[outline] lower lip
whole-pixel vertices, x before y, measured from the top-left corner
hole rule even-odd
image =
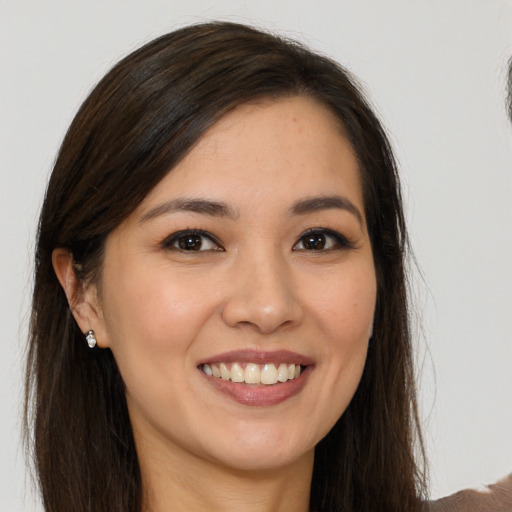
[[[224,394],[241,404],[249,406],[269,406],[281,403],[298,394],[304,387],[311,371],[311,366],[307,366],[297,379],[290,380],[272,385],[260,385],[237,383],[217,377],[209,376],[200,370],[202,374],[213,387],[218,391]]]

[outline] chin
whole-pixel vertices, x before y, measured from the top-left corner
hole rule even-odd
[[[269,428],[265,429],[260,426],[252,429],[246,426],[245,430],[238,430],[228,441],[225,437],[223,443],[216,444],[216,455],[214,459],[219,464],[238,471],[251,472],[278,470],[297,463],[301,460],[308,460],[313,457],[315,442],[304,439],[298,439],[287,432],[280,431],[276,432]],[[217,450],[220,444],[222,451]]]
[[[274,454],[267,449],[266,451],[259,449],[251,453],[246,453],[242,455],[238,453],[235,457],[218,461],[223,466],[228,467],[237,472],[250,473],[254,473],[263,472],[267,473],[280,470],[293,465],[300,465],[301,461],[308,461],[313,458],[314,449],[310,449],[308,452],[302,453]]]

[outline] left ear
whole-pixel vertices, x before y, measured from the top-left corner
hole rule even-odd
[[[109,346],[107,333],[105,327],[101,306],[98,299],[97,286],[91,283],[85,283],[77,277],[74,266],[73,254],[68,250],[64,248],[56,248],[52,254],[52,262],[54,270],[67,298],[69,306],[76,321],[84,335],[90,330],[94,330],[98,345],[103,348]]]

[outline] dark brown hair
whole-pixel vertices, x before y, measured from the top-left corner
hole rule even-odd
[[[27,371],[26,416],[34,461],[46,512],[139,512],[141,505],[141,478],[121,378],[111,350],[88,350],[52,267],[52,250],[61,246],[72,252],[78,277],[85,282],[98,279],[106,237],[128,216],[159,181],[182,159],[209,127],[234,107],[256,99],[300,95],[312,97],[328,107],[341,121],[358,158],[363,185],[364,205],[377,275],[378,287],[374,330],[361,383],[346,412],[316,448],[310,507],[316,511],[413,511],[419,508],[423,488],[422,466],[415,463],[414,444],[419,430],[415,396],[404,266],[407,242],[398,178],[394,158],[384,130],[350,74],[338,64],[295,43],[246,26],[230,23],[209,23],[183,28],[154,40],[120,61],[97,85],[81,107],[64,138],[48,187],[40,218],[35,261],[35,278]]]

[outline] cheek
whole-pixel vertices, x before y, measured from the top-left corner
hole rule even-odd
[[[356,349],[363,341],[367,342],[371,335],[376,301],[376,280],[372,269],[367,271],[363,269],[361,271],[352,273],[348,276],[331,276],[330,285],[326,284],[325,293],[316,297],[314,306],[318,313],[318,322],[320,327],[325,330],[328,338],[331,342],[331,350],[348,350],[352,348]]]
[[[141,421],[153,424],[156,418],[164,417],[169,424],[173,424],[173,419],[162,416],[165,409],[182,412],[179,396],[190,392],[188,376],[196,371],[191,355],[198,332],[208,323],[215,308],[215,297],[198,291],[198,281],[188,279],[186,275],[181,278],[164,266],[131,265],[129,273],[119,264],[116,271],[109,274],[109,278],[104,287],[104,317],[110,345],[125,384],[130,413],[133,422],[135,415]]]
[[[317,293],[310,305],[311,311],[315,311],[315,330],[321,337],[317,344],[321,353],[317,370],[321,383],[315,395],[315,413],[320,420],[312,437],[319,440],[329,431],[346,410],[358,387],[365,364],[369,339],[372,327],[376,298],[376,283],[373,266],[365,265],[360,267],[352,267],[349,273],[346,266],[338,272],[331,272],[330,277],[323,282],[323,293]]]
[[[111,273],[109,282],[105,283],[104,317],[110,345],[120,365],[127,358],[155,359],[158,365],[163,364],[160,358],[166,355],[165,360],[169,361],[170,352],[174,354],[185,353],[198,330],[202,328],[215,308],[214,299],[203,292],[199,293],[195,282],[190,282],[185,276],[181,278],[160,266],[153,268],[149,266],[131,267],[128,273],[120,265],[115,273]]]
[[[376,299],[376,281],[372,266],[365,266],[355,269],[351,272],[342,272],[338,275],[331,275],[330,286],[327,292],[317,298],[316,306],[317,310],[317,326],[322,331],[324,339],[324,355],[325,367],[326,389],[340,400],[340,414],[348,404],[359,383],[366,359],[368,344],[372,329]]]

